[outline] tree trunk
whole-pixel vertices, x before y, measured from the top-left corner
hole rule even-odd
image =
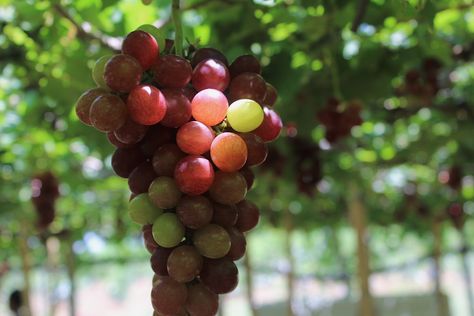
[[[257,316],[258,312],[256,306],[255,306],[253,290],[254,286],[253,279],[253,271],[250,257],[250,253],[247,247],[247,252],[245,256],[244,257],[244,263],[243,261],[246,271],[246,290],[247,298],[251,311],[251,315],[253,316]]]
[[[346,294],[346,298],[351,297],[351,282],[350,275],[348,271],[347,262],[346,258],[342,254],[340,248],[340,242],[337,227],[331,227],[327,229],[327,234],[328,244],[331,245],[334,251],[337,262],[338,261],[342,279],[343,283],[345,283],[347,290]]]
[[[466,288],[466,292],[468,296],[469,308],[469,315],[474,316],[474,300],[471,275],[469,267],[469,263],[468,254],[469,248],[466,236],[464,230],[460,230],[462,241],[462,246],[461,253],[463,269],[465,286]]]
[[[293,222],[293,218],[290,210],[287,208],[285,208],[284,223],[286,232],[285,237],[285,250],[288,262],[287,279],[288,304],[287,316],[293,316],[294,289],[294,260],[292,250],[292,242]]]
[[[75,272],[75,255],[73,249],[73,241],[71,237],[65,241],[66,252],[65,250],[66,258],[65,257],[67,271],[70,287],[69,304],[70,312],[70,316],[76,316],[76,306],[75,297],[76,293]]]
[[[31,289],[30,275],[31,269],[31,262],[30,251],[27,244],[28,233],[28,229],[25,225],[21,225],[20,232],[18,238],[20,255],[22,263],[22,270],[24,282],[24,287],[22,292],[23,296],[23,301],[24,309],[23,307],[24,312],[22,312],[22,316],[28,316],[32,315],[31,303],[30,299]]]
[[[442,242],[442,222],[436,219],[434,219],[432,227],[433,239],[434,245],[433,249],[434,271],[435,296],[436,298],[438,312],[438,316],[447,316],[447,307],[446,302],[443,295],[441,287],[441,277],[442,273],[441,266],[441,262],[442,248],[441,250]]]
[[[46,239],[45,243],[47,258],[48,283],[49,305],[49,310],[48,314],[51,316],[54,316],[56,312],[57,304],[54,292],[57,287],[58,266],[60,261],[60,244],[59,240],[55,237],[50,237]]]
[[[361,293],[359,311],[359,315],[364,316],[375,316],[369,281],[370,275],[368,241],[366,217],[366,211],[361,199],[360,194],[356,185],[353,182],[350,187],[349,206],[351,221],[357,236],[357,251],[358,263],[357,267],[358,271],[358,276]]]

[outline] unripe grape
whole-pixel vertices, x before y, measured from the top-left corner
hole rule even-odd
[[[98,86],[105,89],[109,90],[109,88],[106,83],[104,77],[105,66],[106,64],[113,55],[105,55],[98,59],[95,64],[93,68],[92,75],[93,79],[97,85]]]
[[[135,222],[141,225],[151,224],[163,213],[162,210],[154,206],[146,193],[142,193],[133,198],[129,203],[128,209],[130,218]]]
[[[259,127],[262,122],[264,118],[264,113],[260,105],[256,102],[252,100],[248,99],[241,99],[232,103],[229,107],[227,114],[227,118],[229,123],[233,129],[239,132],[249,132],[254,130]]]
[[[153,224],[153,236],[157,244],[163,247],[168,248],[175,247],[181,242],[184,237],[185,229],[183,225],[179,220],[175,214],[171,213],[165,213],[158,217]]]
[[[153,25],[149,24],[144,24],[137,28],[137,30],[140,30],[148,33],[153,36],[158,44],[158,47],[160,51],[164,50],[165,46],[165,37],[162,32],[162,31]]]

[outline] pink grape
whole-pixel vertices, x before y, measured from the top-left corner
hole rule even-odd
[[[213,126],[218,124],[223,121],[226,116],[228,107],[229,105],[226,97],[221,91],[214,89],[205,89],[196,94],[192,100],[191,104],[192,108],[192,116],[198,121],[208,126]]]
[[[181,126],[178,131],[176,137],[177,144],[182,151],[188,154],[197,155],[203,154],[209,150],[213,141],[215,136],[213,130],[207,126],[200,122],[196,121],[191,121]]]
[[[214,180],[214,171],[211,162],[202,156],[188,156],[177,163],[174,175],[179,188],[184,193],[190,195],[199,195],[204,193],[209,190]]]
[[[230,79],[229,71],[226,66],[223,62],[215,59],[208,59],[200,62],[194,69],[192,76],[192,83],[195,89],[199,91],[206,89],[214,89],[218,90],[223,91],[228,87]]]
[[[238,135],[234,133],[228,132],[224,132],[216,137],[213,141],[210,150],[212,160],[215,165],[221,170],[227,172],[233,172],[238,170],[244,166],[247,160],[248,153],[246,144],[244,140]]]

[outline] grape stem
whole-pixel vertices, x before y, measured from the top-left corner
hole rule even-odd
[[[183,56],[183,33],[181,17],[180,4],[180,0],[173,0],[172,5],[172,13],[173,21],[175,28],[175,39],[174,46],[175,44],[176,55]]]

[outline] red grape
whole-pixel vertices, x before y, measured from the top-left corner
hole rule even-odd
[[[226,65],[222,62],[218,60],[214,59],[208,59],[200,62],[194,69],[192,76],[192,83],[195,89],[199,91],[206,89],[215,89],[223,91],[228,87],[230,79],[230,75]]]
[[[213,316],[217,314],[218,310],[219,300],[218,295],[212,292],[200,283],[189,285],[188,290],[188,296],[185,307],[190,316]]]
[[[153,125],[161,121],[164,117],[167,109],[166,100],[160,90],[150,85],[139,85],[133,89],[128,96],[127,105],[130,115],[135,122],[145,125]]]
[[[188,245],[184,245],[176,248],[172,251],[168,258],[167,265],[167,269],[170,276],[177,281],[181,283],[189,282],[193,280],[199,273],[202,267],[203,259],[199,253],[194,247]]]
[[[252,187],[254,182],[255,176],[253,172],[250,168],[246,167],[244,168],[243,168],[239,171],[244,177],[246,181],[247,185],[247,190],[249,191]]]
[[[257,129],[251,132],[261,137],[263,141],[268,142],[275,140],[279,135],[282,128],[282,122],[279,116],[274,110],[264,106],[264,119],[261,125]]]
[[[189,154],[198,155],[202,154],[210,150],[210,148],[215,136],[213,130],[207,126],[200,122],[196,121],[191,121],[181,126],[178,131],[176,137],[177,144],[182,151]]]
[[[218,124],[223,121],[226,116],[228,107],[229,105],[226,97],[221,91],[214,89],[205,89],[196,94],[192,100],[191,107],[192,105],[192,115],[196,120],[201,122],[208,126],[213,126]]]
[[[181,222],[187,227],[193,229],[197,229],[207,224],[211,221],[213,214],[213,206],[211,202],[204,196],[199,195],[197,196],[183,196],[179,202],[176,208],[176,213]]]
[[[119,54],[114,56],[109,59],[105,66],[104,77],[106,83],[108,87],[115,91],[125,93],[131,91],[135,87],[140,84],[141,79],[143,70],[139,63],[136,59],[131,56],[123,54]]]
[[[81,95],[77,101],[75,108],[76,114],[80,120],[82,122],[87,125],[92,125],[90,118],[90,109],[92,104],[96,98],[100,96],[108,93],[107,91],[101,88],[94,88],[88,90]]]
[[[155,249],[152,253],[152,255],[150,259],[150,263],[153,271],[154,271],[156,275],[162,276],[166,276],[168,275],[167,264],[168,258],[173,250],[175,248],[165,248],[157,245],[153,238],[152,236],[152,238],[156,245]]]
[[[192,101],[194,97],[197,93],[197,92],[192,86],[188,85],[181,89],[181,90],[183,94],[187,97],[190,102]]]
[[[265,161],[268,154],[268,148],[264,141],[258,136],[252,133],[244,133],[239,135],[244,141],[246,145],[248,153],[247,157],[246,166],[255,166],[259,165]]]
[[[156,312],[168,315],[176,314],[180,312],[186,301],[187,297],[187,289],[185,285],[176,281],[170,277],[164,276],[158,276],[156,281],[153,285],[152,294],[151,293],[153,307]]]
[[[214,182],[209,190],[209,193],[212,199],[217,202],[222,204],[229,205],[235,204],[241,201],[245,198],[247,191],[247,184],[244,177],[238,172],[227,173],[225,172],[219,171],[215,173]]]
[[[252,55],[244,55],[237,57],[232,63],[229,68],[232,79],[233,78],[243,73],[247,72],[252,73],[261,74],[261,68],[260,63],[256,57]]]
[[[126,122],[127,116],[127,110],[126,106],[122,100],[118,97],[114,95],[110,94],[104,94],[95,99],[90,108],[90,118],[92,125],[96,128],[101,131],[106,132],[114,131],[121,127]]]
[[[203,284],[213,292],[217,294],[222,294],[229,293],[237,287],[238,281],[238,270],[236,266],[233,261],[229,258],[224,257],[220,259],[204,259],[203,267],[200,274],[200,279]]]
[[[262,102],[262,106],[263,105],[270,107],[273,107],[276,102],[278,98],[278,94],[277,91],[274,86],[267,82],[266,85],[266,92],[265,97]]]
[[[123,42],[122,46],[122,50],[123,54],[131,55],[139,62],[143,70],[149,69],[155,61],[159,55],[159,47],[157,42],[153,36],[148,33],[143,31],[138,30],[132,32],[127,35]]]
[[[243,99],[250,99],[255,101],[261,105],[266,93],[266,83],[264,79],[259,75],[254,73],[243,73],[234,78],[231,82],[229,88],[229,96],[232,101]]]
[[[212,220],[212,222],[223,227],[230,227],[236,224],[237,220],[238,213],[236,205],[227,205],[216,203],[213,204],[214,210]]]
[[[153,125],[148,131],[146,135],[140,144],[140,148],[143,153],[146,157],[152,157],[157,148],[163,145],[174,141],[175,137],[175,129],[166,127],[161,125]]]
[[[151,162],[145,161],[132,171],[128,179],[129,188],[133,193],[137,194],[144,193],[148,192],[149,187],[152,182],[157,176],[154,171]]]
[[[176,128],[181,126],[186,123],[191,119],[191,104],[187,97],[179,90],[173,89],[167,89],[162,91],[165,96],[166,100],[167,108],[165,116],[161,122],[161,124],[167,127],[172,127]]]
[[[130,148],[134,146],[134,144],[128,144],[124,143],[117,139],[117,138],[114,134],[114,132],[108,132],[107,135],[108,140],[110,144],[111,144],[117,148]]]
[[[134,147],[135,148],[123,149],[120,148],[116,150],[112,156],[111,163],[113,169],[115,173],[119,176],[124,178],[128,178],[134,169],[143,162],[147,159],[144,156],[138,148]]]
[[[254,228],[258,224],[259,218],[259,210],[257,206],[252,202],[248,200],[244,200],[237,204],[238,212],[238,217],[237,222],[235,226],[238,230],[242,232],[246,232]]]
[[[121,142],[125,144],[135,144],[142,140],[145,135],[146,135],[148,128],[147,126],[139,124],[134,121],[128,118],[124,125],[122,125],[119,129],[115,130],[114,134],[117,139]]]
[[[204,193],[209,190],[214,180],[214,171],[211,162],[202,156],[189,156],[178,162],[175,171],[174,176],[181,191],[189,195],[199,195]]]
[[[182,57],[175,55],[164,55],[159,58],[152,68],[154,81],[161,87],[166,88],[183,88],[190,82],[193,70],[190,63]]]
[[[168,176],[172,177],[174,175],[174,171],[177,164],[180,160],[186,156],[186,154],[182,152],[176,144],[166,144],[159,147],[155,152],[152,161],[153,166],[156,173],[160,176]]]
[[[234,133],[228,132],[224,132],[216,137],[213,141],[210,150],[211,157],[214,164],[221,170],[227,172],[233,172],[238,170],[244,166],[247,160],[247,147],[245,141],[238,135]]]
[[[227,231],[230,237],[231,242],[231,246],[227,256],[228,257],[234,261],[235,261],[243,257],[245,253],[246,249],[246,239],[242,232],[233,227],[229,227]]]
[[[193,68],[197,66],[200,62],[209,59],[214,59],[219,60],[226,66],[228,66],[228,62],[226,57],[219,51],[217,49],[211,48],[199,48],[193,55],[193,57],[191,63]]]
[[[149,252],[149,253],[153,254],[154,251],[159,247],[155,240],[154,239],[152,233],[152,225],[150,224],[146,225],[145,224],[142,228],[144,243],[146,248]]]

